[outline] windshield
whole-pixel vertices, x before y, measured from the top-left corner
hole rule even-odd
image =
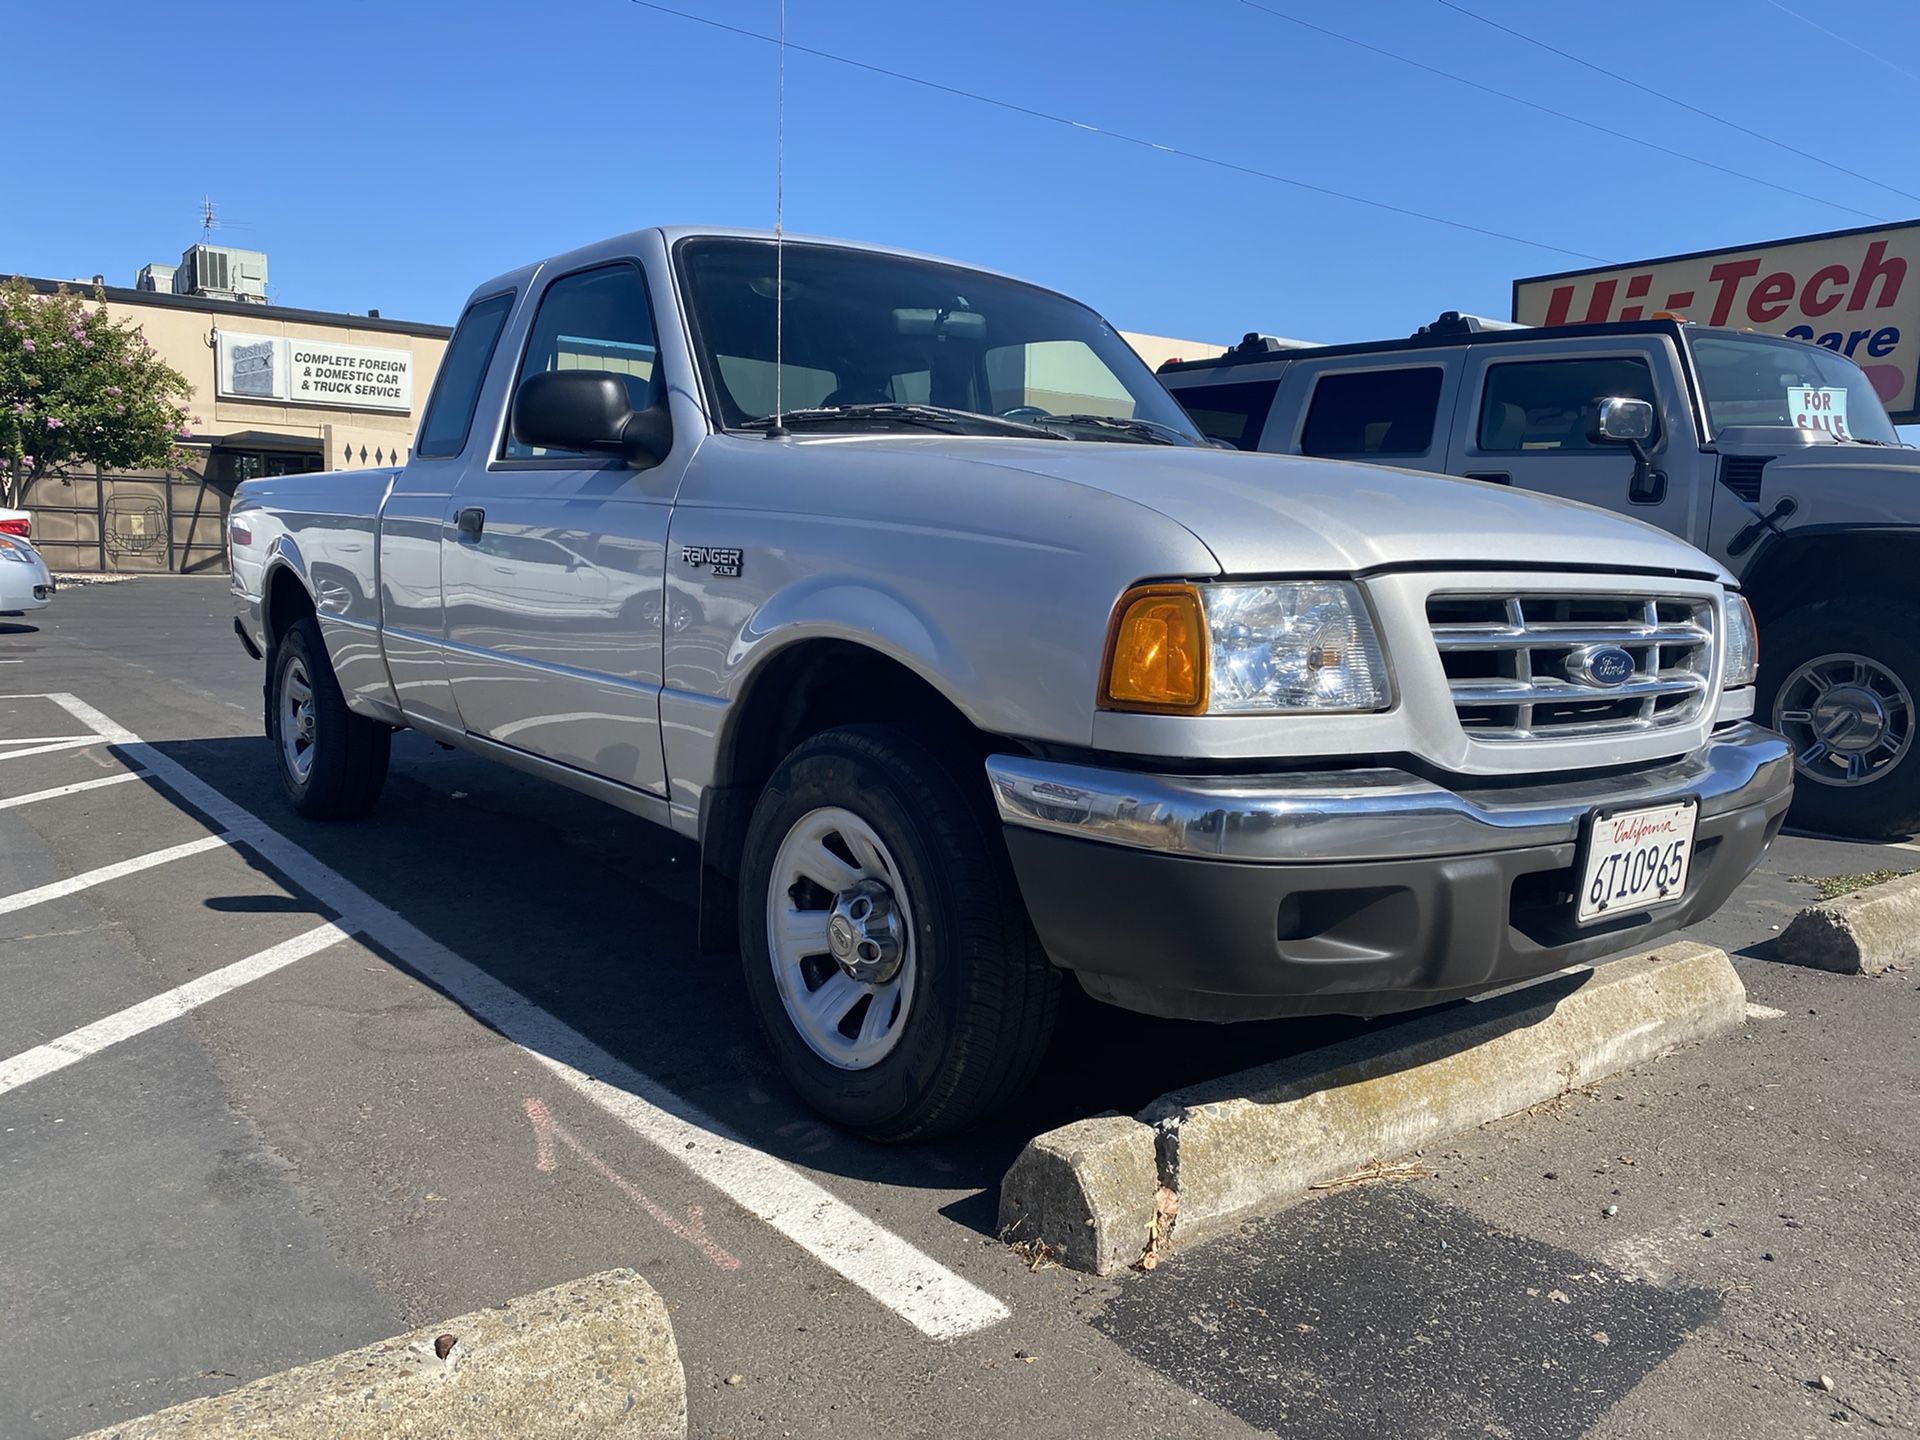
[[[865,429],[934,428],[962,434],[1009,434],[1119,442],[1204,445],[1205,440],[1128,344],[1099,315],[1060,295],[990,274],[887,253],[791,242],[784,247],[784,307],[780,405],[813,425]],[[764,424],[775,408],[775,247],[771,240],[713,238],[684,241],[677,253],[700,360],[727,429]]]
[[[1757,336],[1689,335],[1691,351],[1706,409],[1710,436],[1730,426],[1792,426],[1825,430],[1841,439],[1893,445],[1900,443],[1890,418],[1867,376],[1854,362],[1821,347],[1795,340]]]

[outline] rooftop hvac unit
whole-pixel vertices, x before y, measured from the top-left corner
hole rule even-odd
[[[138,273],[135,288],[140,291],[169,293],[173,292],[173,282],[177,267],[173,265],[160,263],[151,263],[142,267]]]
[[[183,252],[181,263],[172,278],[173,293],[262,304],[266,304],[267,256],[262,252],[199,243]]]

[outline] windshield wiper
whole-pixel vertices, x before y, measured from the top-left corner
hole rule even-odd
[[[1193,440],[1174,427],[1139,418],[1121,418],[1092,414],[1057,414],[1046,416],[1042,423],[1048,426],[1081,427],[1138,437],[1152,443],[1172,445],[1181,444],[1191,445]]]
[[[1066,438],[1041,426],[957,408],[905,402],[878,402],[846,405],[809,407],[784,411],[777,419],[786,426],[846,424],[880,420],[957,433],[984,430],[991,433],[1003,433],[1050,439]],[[742,429],[766,430],[774,427],[776,417],[768,416],[743,422]]]

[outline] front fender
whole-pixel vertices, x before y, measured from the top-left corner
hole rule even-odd
[[[842,640],[870,649],[905,666],[942,693],[972,720],[979,718],[968,699],[978,692],[978,676],[968,658],[956,648],[949,633],[909,596],[868,579],[848,576],[820,576],[804,579],[776,593],[748,618],[733,638],[726,659],[728,700],[738,700],[766,659],[793,644],[820,639]]]

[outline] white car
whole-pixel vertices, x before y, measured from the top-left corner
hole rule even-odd
[[[55,592],[55,581],[43,558],[25,537],[0,528],[0,614],[24,612],[43,608],[50,603]],[[0,510],[0,522],[17,512]]]

